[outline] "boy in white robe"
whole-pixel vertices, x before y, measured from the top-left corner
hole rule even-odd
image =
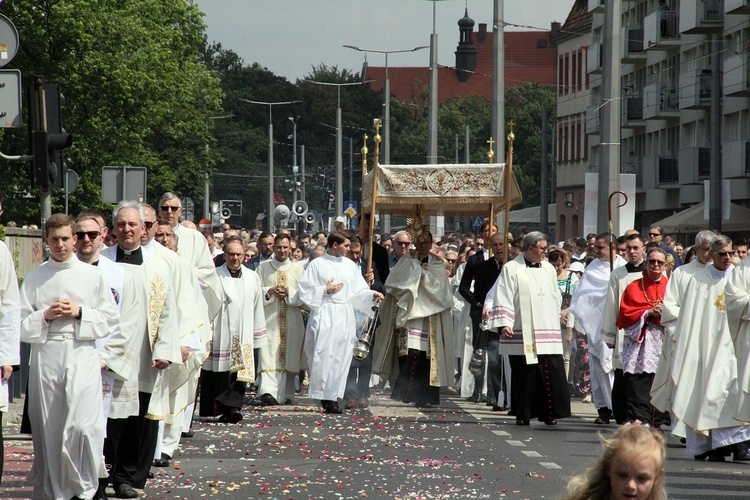
[[[309,397],[320,400],[326,413],[338,414],[342,413],[337,401],[344,393],[357,333],[353,308],[356,307],[371,314],[372,300],[382,300],[383,295],[378,292],[372,292],[356,266],[348,257],[350,241],[346,234],[334,232],[328,236],[328,250],[326,254],[310,262],[307,269],[298,283],[300,300],[310,308],[311,312],[306,331],[305,346],[310,374]]]
[[[20,365],[20,302],[17,279],[12,255],[4,242],[0,241],[0,482],[2,475],[4,461],[2,429],[2,413],[8,411],[9,395],[9,386],[8,381],[13,371],[13,365]]]
[[[69,500],[72,496],[90,498],[96,494],[99,474],[105,472],[102,454],[105,428],[102,414],[100,364],[95,340],[109,334],[118,320],[117,310],[108,285],[99,269],[79,262],[72,250],[75,242],[73,218],[62,214],[54,214],[45,224],[45,240],[51,251],[51,259],[28,274],[21,289],[21,340],[32,344],[28,392],[29,414],[33,430],[34,464],[30,476],[34,486],[33,498]]]

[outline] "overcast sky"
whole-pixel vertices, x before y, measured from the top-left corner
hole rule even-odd
[[[388,50],[409,49],[429,43],[433,25],[433,2],[429,0],[194,0],[205,14],[209,42],[217,42],[237,53],[248,65],[257,62],[277,75],[286,77],[293,82],[309,74],[314,66],[321,64],[359,72],[365,55],[342,46],[347,44],[369,49]],[[504,22],[549,30],[551,21],[564,22],[575,0],[505,0]],[[436,29],[439,41],[438,60],[439,65],[453,66],[459,37],[457,22],[463,16],[466,0],[444,0],[436,2]],[[469,15],[477,25],[484,22],[492,32],[494,0],[468,0]],[[389,55],[389,66],[429,66],[429,50],[414,53]],[[368,54],[368,63],[373,66],[384,66],[383,54]],[[511,30],[528,28],[506,27]]]

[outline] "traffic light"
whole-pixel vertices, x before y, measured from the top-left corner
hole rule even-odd
[[[60,92],[58,85],[45,85],[38,77],[29,92],[29,110],[32,153],[34,158],[32,162],[32,170],[35,184],[42,189],[58,188],[62,186],[63,166],[62,150],[72,144],[72,135],[63,130],[61,108],[64,103],[64,99]]]

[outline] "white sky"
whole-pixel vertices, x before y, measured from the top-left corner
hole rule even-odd
[[[365,54],[342,46],[347,44],[369,49],[388,50],[409,49],[429,43],[433,25],[433,2],[428,0],[193,0],[205,14],[209,42],[217,42],[237,53],[248,65],[257,62],[277,75],[286,77],[293,82],[311,72],[313,67],[321,63],[359,73]],[[505,0],[505,22],[549,30],[551,21],[563,23],[575,0]],[[457,22],[463,15],[467,0],[444,0],[436,2],[436,31],[438,35],[438,61],[440,65],[453,66],[459,37]],[[468,0],[469,15],[475,22],[475,32],[479,23],[487,23],[488,31],[492,31],[494,0]],[[429,66],[429,49],[413,53],[389,55],[389,66]],[[383,54],[368,54],[368,63],[373,66],[384,66]]]

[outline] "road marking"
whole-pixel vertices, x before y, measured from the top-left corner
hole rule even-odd
[[[541,463],[539,464],[548,469],[562,469],[562,467],[553,462],[539,462]]]
[[[523,447],[527,446],[522,442],[517,440],[506,440],[506,443],[512,446],[519,447]]]
[[[539,453],[535,451],[522,451],[522,453],[528,457],[529,457],[539,458],[543,456]]]
[[[506,431],[494,430],[493,433],[499,436],[509,436],[511,435],[507,432]]]

